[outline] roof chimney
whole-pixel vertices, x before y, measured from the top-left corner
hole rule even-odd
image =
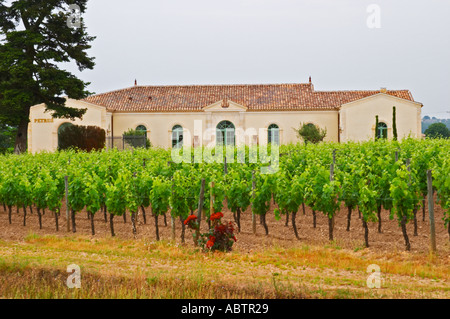
[[[222,102],[222,108],[228,108],[230,105],[227,98],[224,98]]]
[[[312,91],[314,91],[314,85],[312,83],[312,78],[310,75],[309,80],[309,89]]]
[[[137,86],[137,79],[135,79],[135,86]]]

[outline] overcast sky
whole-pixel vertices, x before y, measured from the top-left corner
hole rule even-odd
[[[90,35],[97,36],[89,55],[96,57],[96,68],[92,71],[75,72],[79,77],[92,83],[89,89],[96,94],[132,86],[136,78],[139,85],[232,84],[289,83],[306,83],[310,75],[316,90],[360,90],[386,88],[391,89],[409,89],[416,101],[424,103],[423,114],[450,119],[450,24],[450,0],[396,0],[376,1],[354,0],[115,0],[90,0],[84,18]],[[380,9],[380,28],[368,28],[367,20],[375,13],[366,11],[370,4],[377,4]]]

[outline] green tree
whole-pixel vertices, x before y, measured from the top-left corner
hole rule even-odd
[[[450,131],[446,126],[444,123],[434,123],[429,126],[427,130],[425,130],[425,134],[426,136],[434,139],[435,138],[449,138],[450,136]]]
[[[18,127],[15,144],[15,152],[20,153],[26,151],[30,107],[37,104],[45,103],[47,111],[51,112],[53,118],[66,118],[73,119],[82,117],[87,110],[67,107],[65,95],[74,99],[81,99],[91,94],[85,88],[90,84],[82,81],[70,72],[59,68],[58,63],[76,62],[79,70],[93,69],[94,65],[93,58],[89,57],[86,51],[91,47],[89,43],[95,39],[88,35],[83,20],[79,21],[79,27],[71,27],[69,23],[74,14],[68,5],[76,5],[79,10],[79,15],[85,13],[87,0],[18,0],[12,1],[0,0],[0,122]]]
[[[308,124],[301,124],[299,129],[293,129],[296,131],[299,138],[302,138],[305,143],[305,144],[310,143],[316,144],[322,141],[323,141],[327,134],[327,133],[326,129],[322,129],[320,128],[316,125],[310,123]]]
[[[379,117],[377,114],[376,118],[375,133],[375,140],[377,140],[379,136],[378,135],[379,118]]]
[[[397,126],[396,119],[396,108],[394,105],[393,110],[393,140],[396,141],[398,140]]]
[[[17,128],[6,125],[0,123],[0,154],[8,153],[12,153],[14,149],[14,139],[17,133]]]
[[[148,149],[152,146],[150,141],[146,136],[146,132],[139,130],[129,129],[129,130],[123,133],[123,138],[125,142],[126,143],[135,148],[136,147],[144,147]],[[145,142],[145,147],[144,144],[144,140]]]
[[[105,147],[106,135],[105,130],[99,127],[95,126],[84,126],[72,125],[62,129],[58,137],[58,150],[66,150],[72,148],[89,152],[101,150]]]

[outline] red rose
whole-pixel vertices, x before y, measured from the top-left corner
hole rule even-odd
[[[212,214],[214,215],[211,215],[210,220],[212,221],[214,221],[221,218],[216,214]]]
[[[194,215],[190,215],[184,222],[185,225],[187,225],[192,221],[197,219],[198,218]]]
[[[211,248],[213,247],[215,242],[210,240],[210,241],[207,242],[206,247],[210,249]]]
[[[225,216],[220,212],[218,212],[216,213],[212,215],[211,214],[210,220],[213,221],[223,218]]]

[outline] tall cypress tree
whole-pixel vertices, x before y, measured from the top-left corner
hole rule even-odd
[[[92,69],[95,64],[92,57],[88,56],[86,51],[92,46],[88,44],[96,38],[87,35],[85,26],[82,18],[73,28],[69,22],[74,17],[69,5],[77,5],[81,16],[86,10],[87,0],[16,0],[11,2],[4,0],[0,0],[0,122],[9,125],[18,127],[15,145],[15,152],[20,153],[26,151],[30,107],[37,104],[45,103],[47,111],[51,113],[54,118],[66,118],[70,119],[81,118],[87,110],[66,107],[64,95],[74,99],[81,99],[91,94],[86,89],[89,83],[82,81],[68,71],[60,69],[57,63],[68,62],[75,62],[79,70]]]
[[[393,138],[396,142],[398,139],[397,131],[396,118],[396,108],[394,105],[393,110]]]
[[[379,137],[378,132],[379,121],[379,117],[380,116],[376,115],[376,119],[375,132],[375,139],[376,141]]]

